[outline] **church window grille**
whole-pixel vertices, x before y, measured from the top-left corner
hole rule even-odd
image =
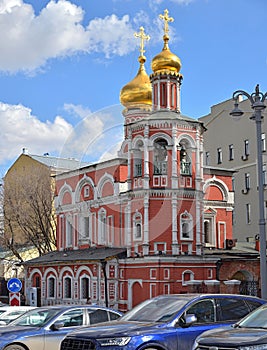
[[[69,299],[73,298],[72,297],[72,279],[69,277],[65,277],[64,280],[64,298]]]

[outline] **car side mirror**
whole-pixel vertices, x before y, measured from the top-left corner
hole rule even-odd
[[[181,323],[180,321],[180,326],[184,328],[190,327],[190,326],[196,322],[197,322],[197,316],[196,318],[195,314],[187,314],[187,315],[183,317],[183,321]]]
[[[55,331],[60,329],[64,327],[64,323],[60,321],[57,321],[53,324],[52,324],[50,328],[53,330],[55,330]]]

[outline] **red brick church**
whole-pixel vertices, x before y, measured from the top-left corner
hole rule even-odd
[[[142,27],[136,36],[140,38],[139,68],[135,78],[123,87],[119,98],[124,108],[124,139],[116,158],[82,167],[59,175],[56,182],[57,240],[57,250],[48,254],[25,263],[25,289],[36,288],[40,291],[41,304],[82,303],[90,296],[93,302],[126,311],[145,299],[161,294],[218,290],[228,292],[238,282],[232,279],[239,270],[224,269],[225,284],[219,273],[223,259],[222,253],[230,252],[235,243],[232,236],[232,213],[234,202],[231,171],[203,167],[203,140],[205,129],[202,123],[181,114],[180,95],[182,78],[180,58],[169,50],[168,26],[170,18],[166,9],[161,17],[164,23],[163,48],[151,61],[152,74],[148,75],[145,68],[144,43],[149,38]]]

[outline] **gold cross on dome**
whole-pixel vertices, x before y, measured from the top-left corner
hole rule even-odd
[[[140,32],[138,33],[134,33],[134,35],[136,38],[140,38],[140,53],[142,57],[145,51],[144,48],[144,40],[150,40],[150,36],[145,34],[144,31],[144,29],[141,25],[140,30]]]
[[[174,20],[174,18],[173,17],[169,17],[169,12],[166,8],[164,11],[164,15],[160,14],[159,17],[161,19],[164,21],[164,31],[165,35],[167,35],[169,31],[168,24],[168,22],[173,22]]]

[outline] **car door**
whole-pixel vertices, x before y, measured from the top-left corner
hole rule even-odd
[[[85,324],[85,313],[83,308],[76,309],[76,308],[65,312],[56,319],[53,323],[54,324],[58,322],[64,326],[58,329],[54,329],[52,324],[51,326],[46,328],[44,335],[44,350],[59,350],[61,341],[68,333],[73,331]]]
[[[188,308],[179,319],[177,324],[177,328],[178,346],[179,350],[189,350],[192,348],[195,338],[201,333],[205,331],[218,326],[216,322],[217,318],[216,311],[216,307],[214,299],[211,298],[209,299],[200,300],[190,305]],[[194,314],[198,320],[195,323],[188,327],[186,327],[184,323],[186,315],[191,315],[189,314]]]

